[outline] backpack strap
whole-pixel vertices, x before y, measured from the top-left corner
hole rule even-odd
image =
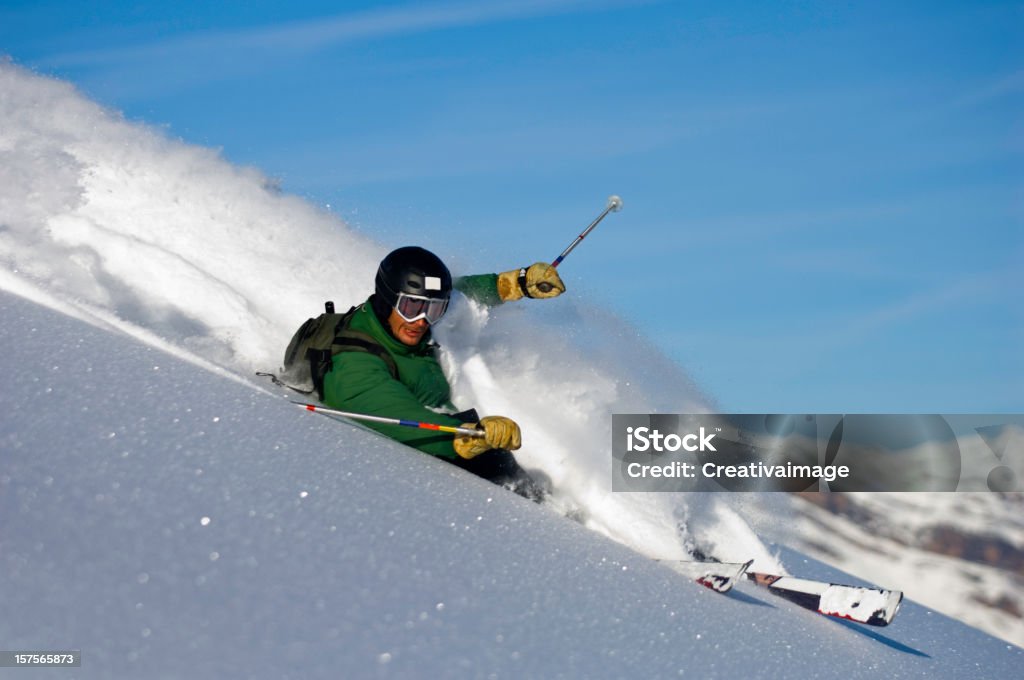
[[[380,343],[371,336],[365,333],[344,329],[336,336],[332,348],[332,354],[347,351],[366,352],[374,355],[383,360],[393,378],[398,379],[398,369],[393,357]]]
[[[353,305],[339,320],[335,326],[335,336],[330,348],[321,350],[309,349],[306,354],[309,364],[314,387],[319,399],[324,400],[324,378],[333,366],[333,356],[341,352],[365,352],[378,357],[384,362],[392,378],[398,379],[398,369],[393,357],[378,341],[368,334],[348,329],[352,318],[359,307]]]

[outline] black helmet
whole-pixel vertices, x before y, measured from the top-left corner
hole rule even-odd
[[[449,271],[443,262],[431,252],[417,246],[406,246],[392,251],[381,262],[375,278],[375,290],[378,300],[389,308],[394,307],[400,293],[433,298],[449,298],[452,290],[452,279]]]

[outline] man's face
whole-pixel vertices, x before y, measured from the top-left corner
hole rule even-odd
[[[413,322],[406,321],[392,308],[388,321],[389,327],[392,334],[398,341],[408,346],[414,346],[418,344],[429,329],[429,324],[424,317]]]

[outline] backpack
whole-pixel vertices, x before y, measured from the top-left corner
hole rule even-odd
[[[283,376],[286,385],[298,391],[310,394],[315,390],[319,399],[324,400],[324,378],[332,368],[332,359],[338,352],[353,351],[372,353],[382,359],[393,377],[397,379],[398,373],[394,359],[380,343],[368,334],[347,329],[352,317],[359,308],[354,306],[343,314],[336,313],[333,301],[326,301],[324,314],[309,319],[298,328],[288,345],[284,357]],[[307,390],[299,389],[296,385],[313,386]]]

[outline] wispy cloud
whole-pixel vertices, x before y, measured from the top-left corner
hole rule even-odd
[[[1005,74],[982,84],[964,94],[958,99],[953,102],[954,108],[964,108],[981,106],[1012,96],[1017,96],[1024,92],[1024,68],[1009,74]]]
[[[57,67],[109,65],[168,57],[172,55],[234,52],[239,53],[306,53],[346,42],[415,34],[438,30],[482,25],[547,16],[585,12],[649,3],[642,0],[520,0],[507,2],[454,2],[435,4],[415,4],[245,29],[203,31],[168,38],[154,42],[56,54],[44,60],[43,64]]]
[[[1020,277],[1016,268],[999,270],[964,276],[942,285],[920,290],[859,311],[838,302],[828,312],[792,314],[788,317],[776,317],[746,329],[756,334],[759,351],[758,356],[777,354],[778,364],[791,377],[806,375],[834,363],[833,357],[869,342],[884,338],[897,327],[916,328],[921,318],[941,314],[953,320],[968,306],[1004,304],[1004,315],[1020,317],[1021,307],[1007,291],[1019,289]],[[750,335],[738,333],[732,325],[716,331],[712,322],[702,330],[690,328],[666,329],[660,336],[681,347],[712,346],[740,362],[750,356]],[[938,340],[932,335],[921,335],[916,339],[924,347]],[[761,365],[758,370],[776,370]]]
[[[1010,273],[998,272],[962,278],[951,283],[934,289],[919,292],[850,318],[839,328],[829,334],[834,345],[849,344],[874,334],[886,327],[908,322],[921,316],[941,311],[948,312],[960,305],[976,303],[980,300],[989,300],[1002,289],[1000,281]]]

